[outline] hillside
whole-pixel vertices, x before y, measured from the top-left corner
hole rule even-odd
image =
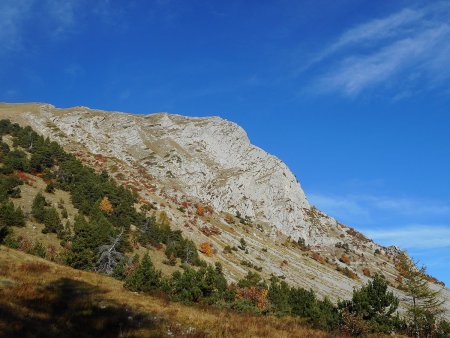
[[[9,245],[39,255],[40,244],[52,252],[53,260],[67,263],[74,267],[91,270],[98,265],[96,250],[114,237],[120,245],[119,255],[143,257],[148,251],[155,268],[167,276],[184,271],[189,263],[199,274],[209,273],[206,264],[216,265],[217,279],[223,274],[228,282],[239,284],[257,271],[265,281],[282,281],[299,290],[310,289],[322,299],[326,297],[334,302],[352,297],[353,290],[367,284],[375,274],[382,274],[396,296],[404,300],[402,271],[399,267],[402,254],[397,248],[380,246],[352,228],[338,222],[309,204],[296,178],[281,161],[251,144],[244,131],[233,123],[217,118],[192,118],[162,113],[143,116],[94,110],[82,107],[60,109],[44,104],[0,104],[0,119],[7,118],[24,126],[29,126],[48,139],[38,138],[31,129],[19,129],[8,126],[14,133],[2,135],[5,161],[2,168],[5,180],[20,180],[22,185],[7,192],[16,207],[26,214],[23,227],[14,227],[14,236]],[[430,276],[425,276],[432,290],[439,290],[446,310],[443,315],[449,317],[450,291]],[[43,212],[41,219],[35,205],[40,193]],[[53,219],[65,220],[57,226],[48,219],[53,213]],[[94,240],[84,240],[86,230]],[[265,309],[267,304],[258,302],[257,308]],[[317,300],[319,308],[329,303]],[[400,312],[404,312],[404,303],[400,303]],[[89,219],[79,218],[82,213]]]
[[[0,246],[0,337],[107,337],[230,337],[234,336],[249,337],[329,337],[327,333],[309,328],[301,320],[289,318],[284,319],[241,314],[231,311],[193,306],[188,306],[168,301],[166,297],[137,294],[124,289],[121,282],[103,275],[71,269],[25,253]]]

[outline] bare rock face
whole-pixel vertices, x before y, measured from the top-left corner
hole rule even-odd
[[[57,128],[73,140],[82,144],[90,151],[116,157],[129,164],[139,163],[150,173],[165,183],[186,195],[195,197],[210,205],[216,210],[240,214],[270,225],[276,230],[293,238],[304,237],[310,245],[324,241],[316,229],[305,221],[304,209],[310,207],[301,187],[293,174],[282,161],[259,148],[251,144],[244,130],[236,124],[218,117],[196,118],[161,113],[144,116],[94,111],[82,107],[55,113],[55,107],[48,105],[41,105],[38,113],[27,113],[26,118],[41,130]]]

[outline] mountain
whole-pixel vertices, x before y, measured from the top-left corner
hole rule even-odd
[[[317,294],[335,301],[350,298],[354,287],[360,286],[376,273],[382,273],[393,287],[399,286],[399,272],[396,266],[399,249],[395,247],[383,247],[352,228],[342,224],[310,205],[297,179],[282,161],[251,144],[244,130],[235,124],[218,117],[197,118],[161,113],[142,115],[100,111],[82,107],[60,109],[48,104],[0,104],[0,118],[8,118],[22,125],[28,125],[41,134],[57,142],[84,162],[99,172],[105,170],[120,183],[133,189],[140,196],[140,206],[145,205],[159,213],[163,210],[171,220],[171,224],[199,246],[207,242],[212,247],[214,254],[203,257],[208,262],[221,261],[228,281],[237,281],[250,270],[259,271],[266,278],[275,275],[294,285],[314,290]],[[450,310],[450,291],[446,287],[440,292]],[[443,287],[429,276],[431,288],[438,289]],[[395,288],[396,294],[402,297],[402,292]]]

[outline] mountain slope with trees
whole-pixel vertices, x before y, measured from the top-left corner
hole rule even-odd
[[[108,171],[89,168],[73,155],[65,151],[59,144],[41,136],[28,127],[22,127],[4,119],[0,123],[1,147],[0,184],[4,187],[1,201],[2,214],[0,230],[2,242],[8,246],[80,269],[111,275],[124,282],[124,287],[141,292],[162,292],[172,300],[190,304],[199,303],[212,305],[247,313],[299,316],[315,327],[335,332],[339,330],[356,335],[374,332],[401,332],[425,335],[431,332],[437,333],[446,331],[445,321],[441,324],[438,309],[441,305],[436,292],[426,291],[428,299],[411,311],[408,307],[408,316],[393,315],[398,305],[398,293],[388,292],[389,279],[375,273],[373,282],[370,278],[353,296],[352,301],[343,301],[337,306],[327,299],[306,288],[289,285],[282,276],[273,274],[269,279],[260,273],[261,267],[248,260],[240,261],[247,273],[231,284],[221,261],[211,259],[214,250],[185,237],[186,232],[172,229],[174,217],[161,208],[142,200],[138,190],[113,178]],[[415,267],[407,257],[399,255],[394,260],[397,270],[402,273],[401,264],[409,263],[409,274],[403,273],[400,287],[406,288],[415,281],[427,287],[430,277]],[[43,235],[52,237],[53,243],[51,248],[39,242],[30,243],[29,239],[16,235],[16,229],[33,227],[33,221],[41,225]],[[34,186],[33,180],[45,183],[45,191],[36,191],[29,214],[16,205],[21,198],[21,185]],[[291,246],[301,255],[306,254],[305,261],[321,265],[331,264],[299,239],[293,245],[288,238],[284,245]],[[253,251],[251,237],[240,237],[239,245],[223,250],[243,253],[244,257],[250,257],[249,251]],[[237,222],[242,230],[254,227],[250,218],[238,214],[228,218],[230,226]],[[163,265],[174,269],[172,274],[162,274],[152,263],[153,254],[161,256],[166,256]],[[63,204],[49,203],[55,193],[70,195],[71,210],[69,214]],[[197,217],[212,221],[214,214],[207,205],[196,204]],[[351,278],[348,258],[343,257],[352,250],[343,244],[338,249],[344,252],[340,258],[345,265],[339,268]],[[211,232],[207,237],[214,236],[219,230],[210,225],[205,231]],[[385,301],[381,304],[374,305],[370,303],[374,296]],[[311,218],[320,217],[317,210],[311,209]],[[289,266],[289,261],[283,260],[282,265]],[[188,203],[178,208],[191,208]],[[419,307],[422,311],[419,317],[417,312]]]

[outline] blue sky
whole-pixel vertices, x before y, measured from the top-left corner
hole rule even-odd
[[[48,102],[60,107],[82,105],[94,108],[140,113],[163,111],[195,116],[218,115],[236,122],[246,129],[252,142],[284,160],[298,177],[311,202],[339,220],[365,232],[384,245],[398,244],[427,266],[430,272],[450,285],[450,24],[450,2],[388,1],[287,1],[175,1],[3,0],[0,6],[0,101],[17,102],[33,101]]]

